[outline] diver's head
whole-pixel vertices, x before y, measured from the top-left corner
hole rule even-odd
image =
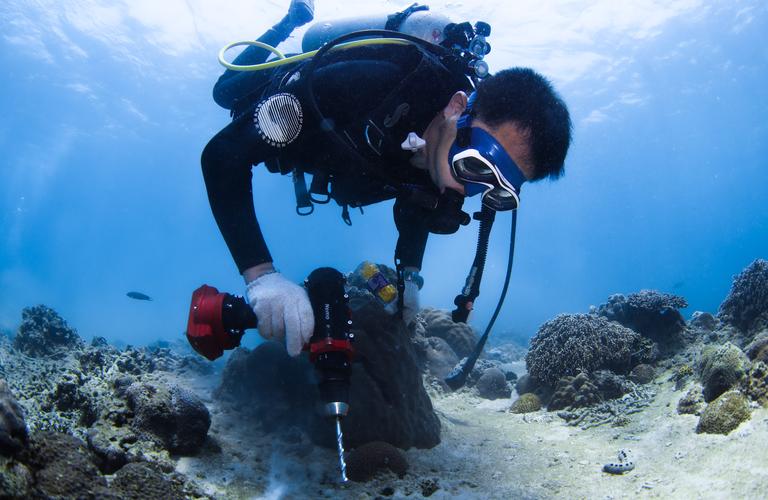
[[[419,159],[441,191],[450,188],[468,196],[482,194],[484,203],[497,210],[516,209],[520,186],[525,181],[535,181],[549,177],[555,179],[562,175],[565,157],[571,141],[571,123],[567,107],[544,77],[529,69],[515,68],[502,71],[481,81],[471,99],[463,92],[454,93],[446,107],[431,122],[424,134],[426,145]]]

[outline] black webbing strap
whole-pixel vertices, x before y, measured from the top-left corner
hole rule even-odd
[[[296,201],[296,213],[303,216],[312,214],[314,210],[314,207],[308,191],[304,173],[294,168],[292,176]]]

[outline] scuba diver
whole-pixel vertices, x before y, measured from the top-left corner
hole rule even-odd
[[[212,212],[246,286],[246,298],[257,318],[261,337],[284,342],[289,354],[296,357],[313,334],[314,316],[306,290],[278,273],[254,211],[251,167],[264,163],[271,173],[292,174],[299,214],[311,213],[314,203],[336,202],[342,209],[342,219],[351,225],[349,209],[394,199],[394,217],[399,236],[395,251],[400,310],[407,322],[418,310],[418,294],[424,282],[419,275],[429,233],[452,234],[472,219],[461,209],[466,196],[482,195],[482,211],[474,214],[482,229],[474,266],[457,302],[458,320],[465,321],[478,292],[488,236],[495,212],[516,211],[522,183],[561,176],[571,139],[571,121],[567,107],[546,78],[528,68],[513,68],[490,74],[482,57],[491,50],[485,39],[491,32],[487,23],[455,23],[416,4],[377,23],[357,24],[375,30],[351,34],[348,25],[334,32],[332,23],[316,24],[305,34],[303,50],[319,49],[313,57],[290,59],[275,49],[298,27],[314,19],[312,0],[293,0],[287,15],[238,56],[214,86],[214,101],[231,112],[233,121],[213,137],[202,152],[202,170]],[[308,189],[304,174],[313,176]]]

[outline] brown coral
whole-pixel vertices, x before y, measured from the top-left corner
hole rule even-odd
[[[27,444],[28,436],[23,411],[14,397],[5,380],[0,379],[0,455],[12,455],[20,451]]]
[[[511,413],[519,414],[535,412],[541,409],[541,402],[538,396],[532,393],[525,393],[520,396],[512,405],[510,409]]]
[[[581,373],[574,377],[563,377],[558,382],[551,400],[547,408],[549,411],[564,410],[562,409],[571,410],[592,405],[600,402],[601,399],[598,388],[592,383],[586,373]]]
[[[464,323],[457,323],[453,322],[450,313],[446,311],[430,308],[424,308],[420,313],[425,322],[425,335],[428,337],[438,337],[444,339],[450,346],[459,358],[462,358],[470,355],[474,349],[477,339],[475,332],[472,327]]]
[[[764,332],[756,337],[745,349],[745,352],[749,359],[753,361],[760,361],[768,363],[768,332]]]
[[[727,434],[736,429],[743,422],[750,418],[750,413],[749,404],[746,397],[738,391],[730,391],[723,394],[709,404],[704,410],[701,415],[699,423],[696,429],[697,433]]]
[[[752,364],[747,377],[745,390],[747,395],[753,400],[765,407],[768,407],[768,364],[761,361],[757,361],[752,363]]]
[[[401,477],[408,471],[408,464],[403,454],[395,447],[388,443],[380,441],[375,441],[363,445],[351,452],[347,460],[347,474],[350,479],[357,482],[364,482],[371,479],[381,472],[388,470]]]

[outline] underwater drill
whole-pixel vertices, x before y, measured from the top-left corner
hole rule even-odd
[[[353,355],[351,325],[351,312],[348,305],[348,297],[344,288],[346,280],[343,274],[332,268],[325,267],[314,270],[304,282],[313,309],[315,328],[307,348],[310,359],[316,370],[323,415],[334,419],[336,431],[337,445],[342,482],[347,482],[341,421],[349,412],[351,362]],[[257,328],[258,320],[251,308],[242,297],[220,292],[214,287],[203,285],[193,292],[186,335],[189,342],[196,351],[211,361],[219,358],[225,349],[233,349],[239,345],[245,330]]]

